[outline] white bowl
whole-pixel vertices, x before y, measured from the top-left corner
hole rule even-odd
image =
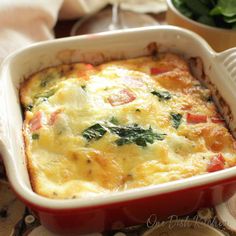
[[[236,47],[236,30],[225,29],[221,28],[214,27],[199,23],[185,16],[176,9],[177,8],[173,5],[172,0],[167,0],[168,8],[167,12],[167,16],[166,16],[168,24],[177,26],[185,28],[193,31],[201,36],[217,51],[222,51],[232,47]]]

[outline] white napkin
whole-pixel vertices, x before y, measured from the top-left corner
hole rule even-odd
[[[108,0],[64,0],[59,16],[60,19],[70,19],[77,18],[80,16],[87,15],[85,14],[90,14],[97,11],[102,8],[107,4],[109,3]]]
[[[140,13],[158,13],[163,12],[167,10],[167,7],[166,0],[128,0],[124,1],[121,1],[121,8],[125,10],[129,10],[134,11]]]
[[[99,9],[108,2],[104,0],[49,0],[0,0],[0,64],[7,55],[16,50],[33,43],[54,38],[53,32],[52,30],[58,19],[59,9],[60,11],[60,16],[66,18],[76,18],[90,13]]]
[[[20,48],[28,45],[34,42],[51,39],[53,38],[52,28],[53,28],[56,22],[58,16],[58,12],[63,2],[62,0],[20,0],[0,0],[0,62],[10,53]]]

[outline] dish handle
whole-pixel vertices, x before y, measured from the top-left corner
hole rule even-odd
[[[234,47],[219,53],[217,55],[218,60],[223,66],[226,70],[231,80],[236,87],[236,47]]]
[[[3,84],[3,80],[1,78],[0,81],[0,162],[1,164],[1,159],[4,159],[5,153],[6,155],[7,151],[6,145],[7,147],[6,140],[7,140],[6,135],[5,129],[7,124],[6,121],[5,110],[5,106],[3,92],[4,94],[3,88],[4,88]]]

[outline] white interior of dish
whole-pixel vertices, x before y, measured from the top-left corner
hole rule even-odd
[[[198,176],[169,183],[116,193],[92,199],[88,202],[86,199],[60,200],[47,199],[36,194],[32,191],[29,180],[24,153],[24,144],[22,136],[22,116],[18,91],[21,82],[30,75],[42,69],[47,67],[64,63],[69,63],[81,61],[91,63],[100,63],[104,61],[115,59],[136,57],[149,54],[146,46],[152,42],[156,42],[158,46],[158,51],[170,51],[179,53],[187,57],[200,57],[203,61],[205,73],[208,75],[212,83],[217,87],[227,104],[230,106],[233,116],[236,117],[236,87],[235,83],[230,77],[227,71],[221,63],[226,54],[215,54],[205,41],[195,34],[185,30],[175,27],[168,26],[162,27],[158,26],[124,31],[68,38],[36,44],[13,54],[3,63],[1,70],[1,91],[0,96],[3,95],[2,105],[0,108],[0,114],[5,114],[0,125],[0,148],[3,154],[8,176],[13,187],[18,194],[27,201],[32,203],[50,208],[69,208],[100,204],[137,198],[168,192],[221,180],[235,176],[235,167],[215,173]],[[231,129],[235,129],[236,120],[230,120]]]

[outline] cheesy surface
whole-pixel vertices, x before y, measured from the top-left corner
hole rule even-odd
[[[155,58],[147,57],[109,62],[96,66],[80,63],[49,68],[39,72],[33,75],[21,85],[20,94],[22,104],[24,108],[24,125],[23,130],[29,174],[34,191],[39,194],[51,198],[74,198],[91,196],[145,186],[158,184],[224,169],[235,165],[236,161],[235,142],[217,111],[211,97],[210,91],[199,83],[191,74],[186,61],[176,54],[164,53]]]

